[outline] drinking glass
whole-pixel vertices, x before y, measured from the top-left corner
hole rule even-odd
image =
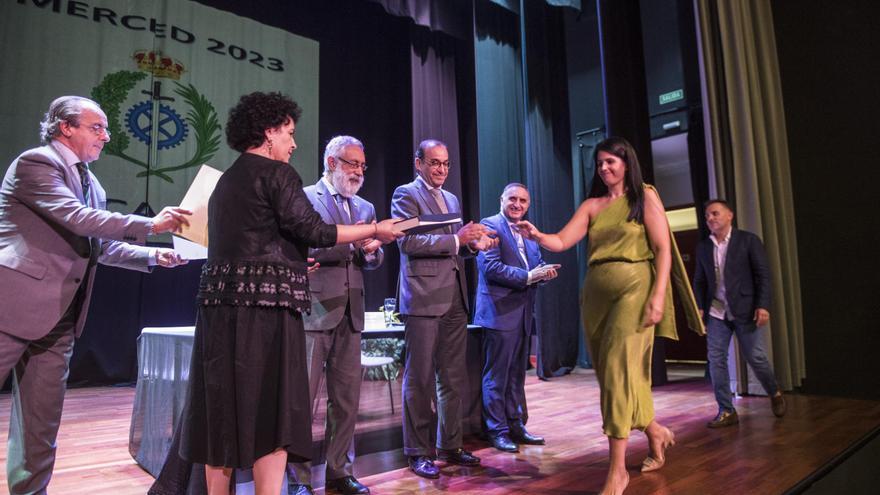
[[[383,307],[384,317],[386,327],[391,326],[393,322],[393,316],[395,312],[396,308],[396,298],[385,298]]]

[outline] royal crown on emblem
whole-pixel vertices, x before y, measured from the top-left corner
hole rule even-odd
[[[168,78],[178,80],[185,69],[182,63],[170,57],[163,55],[161,51],[139,50],[132,55],[140,70],[152,73],[157,77]]]

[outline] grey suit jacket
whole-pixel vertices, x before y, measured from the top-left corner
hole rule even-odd
[[[448,311],[452,303],[457,283],[463,296],[465,307],[469,308],[463,258],[476,255],[465,246],[456,247],[455,233],[461,227],[461,223],[449,226],[445,226],[426,234],[409,235],[397,240],[401,255],[399,289],[399,305],[401,314],[419,316],[441,316]],[[424,182],[418,179],[410,183],[399,186],[392,196],[391,215],[395,218],[405,218],[425,214],[441,214],[440,209]],[[452,193],[442,191],[449,213],[461,212],[459,201]]]
[[[311,295],[311,313],[303,316],[306,331],[318,331],[329,330],[336,327],[344,316],[346,307],[349,303],[354,331],[361,332],[364,327],[364,286],[362,269],[371,270],[378,268],[383,263],[384,253],[382,248],[375,252],[371,261],[367,261],[365,253],[359,249],[353,249],[352,244],[343,244],[328,248],[310,249],[309,256],[314,258],[322,266],[316,271],[309,274],[309,284]],[[335,201],[323,180],[319,179],[316,184],[304,188],[307,197],[325,222],[329,224],[345,224]],[[359,221],[370,223],[376,219],[375,208],[371,203],[356,195],[350,199],[351,217],[352,223]]]
[[[76,326],[76,335],[81,334],[87,312],[95,266],[89,264],[90,238],[100,239],[100,263],[148,271],[150,249],[117,241],[143,242],[150,229],[150,219],[133,215],[124,215],[106,211],[106,196],[96,177],[90,173],[91,184],[90,193],[92,208],[85,206],[79,175],[75,167],[66,165],[60,154],[51,145],[25,151],[10,166],[0,187],[0,304],[0,331],[27,340],[39,339],[50,331],[69,307],[80,285],[85,281],[87,293]]]

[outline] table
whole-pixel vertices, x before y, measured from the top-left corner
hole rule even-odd
[[[194,326],[180,327],[145,327],[138,338],[138,375],[129,438],[129,452],[139,465],[156,478],[159,474],[171,443],[173,431],[185,402],[193,343]]]
[[[129,437],[129,452],[138,464],[153,476],[158,477],[171,444],[174,431],[185,403],[194,335],[194,326],[178,327],[144,327],[138,339],[138,376]],[[468,376],[464,398],[464,428],[466,432],[479,429],[480,417],[481,327],[469,325],[467,349]],[[362,335],[363,339],[384,338],[404,338],[404,329],[403,325],[385,326],[374,319],[367,319]]]

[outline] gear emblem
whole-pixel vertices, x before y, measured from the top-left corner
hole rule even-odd
[[[160,103],[159,110],[158,135],[158,149],[167,149],[175,147],[185,140],[188,133],[188,127],[186,123],[174,109]],[[134,105],[127,111],[126,118],[128,129],[132,136],[149,146],[152,140],[151,135],[152,128],[153,108],[152,102],[146,101]]]

